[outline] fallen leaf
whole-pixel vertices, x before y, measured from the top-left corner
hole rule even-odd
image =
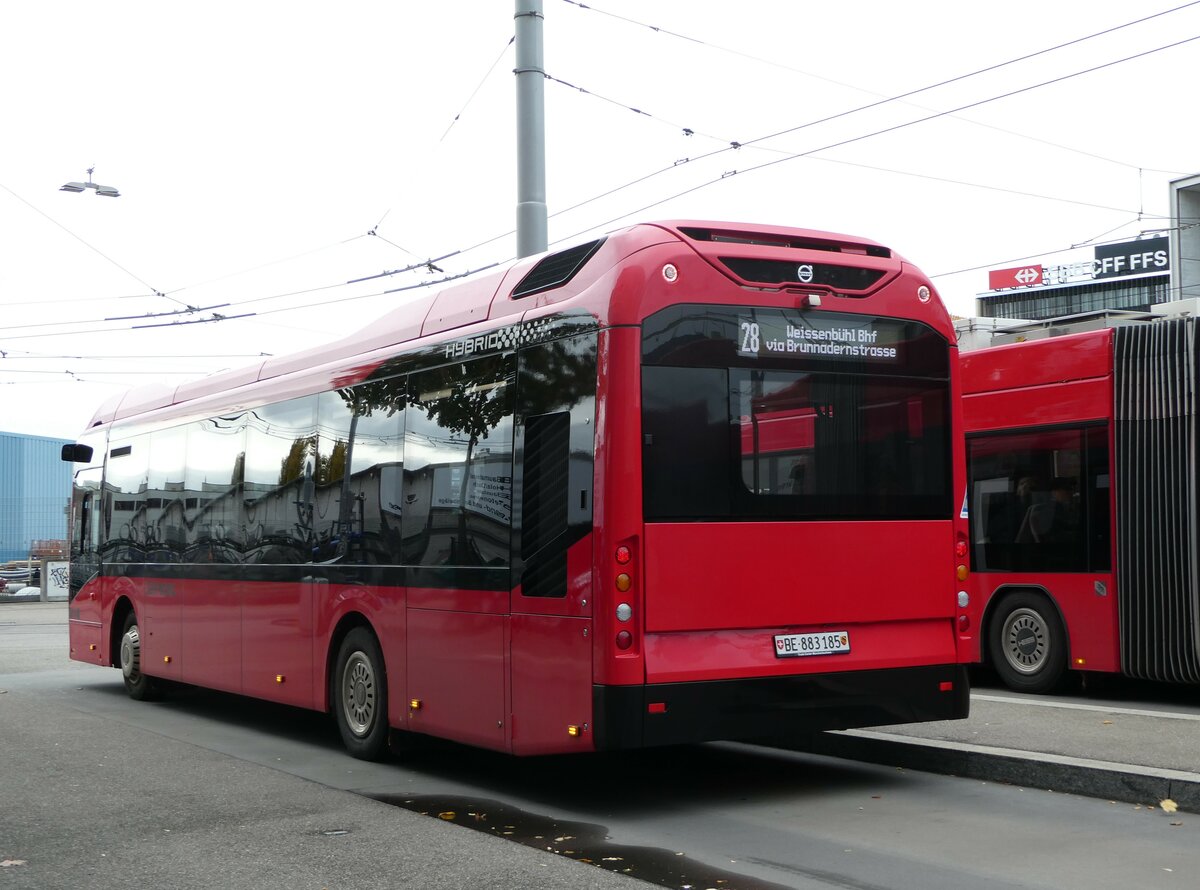
[[[5,868],[19,866],[27,865],[27,860],[11,859],[0,860],[0,868]]]
[[[1102,725],[1113,725],[1113,721],[1109,720],[1104,720]]]
[[[1167,813],[1173,813],[1177,811],[1178,807],[1177,803],[1172,799],[1168,799],[1161,800],[1160,805],[1162,810]]]
[[[456,819],[456,813],[452,811],[445,811],[438,814],[438,818],[443,820],[450,821]]]
[[[1173,827],[1178,827],[1183,825],[1183,823],[1178,821],[1176,821],[1169,824]]]

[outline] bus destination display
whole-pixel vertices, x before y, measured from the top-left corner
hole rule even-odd
[[[780,314],[757,314],[739,317],[739,354],[745,356],[764,357],[804,356],[839,359],[864,359],[874,361],[893,362],[899,358],[896,344],[887,342],[873,323],[874,319],[865,317],[861,322],[848,320],[845,316],[829,320],[807,315],[794,321]]]

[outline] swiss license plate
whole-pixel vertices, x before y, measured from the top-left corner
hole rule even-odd
[[[827,631],[825,632],[798,634],[782,634],[774,636],[775,653],[777,657],[796,657],[831,654],[850,653],[850,639],[847,631]]]

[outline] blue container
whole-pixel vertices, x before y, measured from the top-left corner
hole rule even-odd
[[[61,461],[61,449],[67,440],[0,432],[0,563],[30,557],[36,542],[42,542],[39,547],[66,541],[69,506],[74,465]]]

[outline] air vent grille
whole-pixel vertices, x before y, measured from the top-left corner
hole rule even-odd
[[[529,271],[512,292],[512,299],[521,298],[563,286],[568,282],[582,269],[603,243],[605,239],[601,238],[545,257],[541,260]]]
[[[893,254],[890,249],[881,245],[814,237],[789,237],[782,235],[734,231],[694,227],[681,227],[679,231],[693,240],[703,242],[757,245],[861,255],[882,258],[891,258]]]
[[[833,265],[744,258],[722,257],[721,262],[740,279],[751,282],[774,285],[821,286],[840,291],[865,291],[875,285],[886,273],[880,270]]]

